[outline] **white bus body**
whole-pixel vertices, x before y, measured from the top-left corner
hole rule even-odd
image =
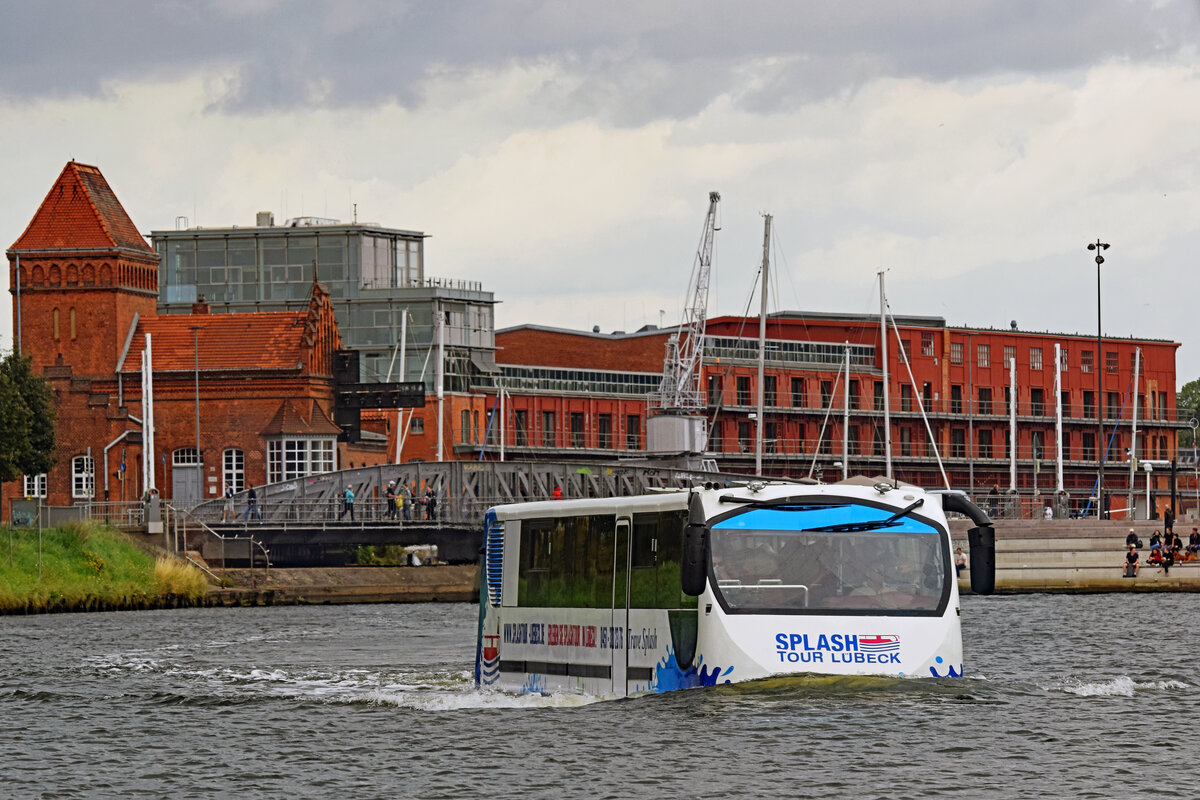
[[[575,692],[614,697],[802,673],[958,677],[963,669],[958,593],[942,496],[909,486],[845,484],[824,485],[781,483],[672,491],[636,497],[538,502],[494,507],[487,516],[475,680],[479,686],[526,692]]]

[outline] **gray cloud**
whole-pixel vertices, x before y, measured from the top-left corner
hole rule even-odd
[[[553,0],[408,2],[194,3],[73,1],[51,3],[6,2],[0,38],[0,93],[13,97],[98,95],[107,81],[179,76],[205,67],[236,69],[237,79],[215,105],[222,111],[250,114],[292,108],[370,106],[392,101],[411,107],[435,100],[420,96],[421,80],[433,70],[458,71],[545,60],[569,67],[577,82],[564,98],[548,93],[558,115],[596,117],[622,126],[694,113],[725,92],[751,112],[782,110],[847,91],[879,75],[943,80],[999,73],[1068,70],[1115,58],[1136,60],[1174,53],[1192,44],[1200,27],[1195,2],[1043,2],[1036,0],[873,2],[838,4],[751,0],[735,4],[713,0],[668,5],[639,2],[566,3]],[[759,65],[754,81],[745,72]]]

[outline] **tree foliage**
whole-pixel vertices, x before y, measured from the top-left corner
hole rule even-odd
[[[30,357],[11,353],[0,362],[0,472],[0,480],[8,481],[17,479],[22,475],[37,475],[47,472],[54,463],[55,433],[55,411],[53,393],[43,377],[33,375]]]
[[[1178,418],[1184,422],[1194,419],[1200,420],[1200,378],[1186,384],[1178,391],[1176,399],[1176,407],[1178,411]],[[1189,429],[1180,431],[1178,443],[1180,447],[1192,448],[1193,444],[1193,431]]]

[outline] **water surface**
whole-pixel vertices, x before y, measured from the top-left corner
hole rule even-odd
[[[577,696],[523,697],[475,690],[471,680],[477,607],[464,604],[209,609],[0,618],[1,796],[27,797],[415,797],[835,797],[1200,797],[1195,737],[1200,720],[1195,640],[1200,614],[1200,594],[1120,595],[962,598],[967,679],[799,678],[606,702]]]

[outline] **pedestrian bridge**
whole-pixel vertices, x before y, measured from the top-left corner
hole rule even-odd
[[[384,493],[390,480],[407,487],[417,503],[410,510],[411,521],[400,515],[399,524],[482,528],[484,513],[493,505],[551,499],[555,487],[560,487],[564,498],[609,497],[639,495],[655,489],[686,488],[710,481],[733,483],[751,480],[750,476],[631,464],[584,462],[453,462],[420,462],[359,468],[308,476],[256,488],[258,508],[264,524],[277,529],[293,526],[370,526],[389,523]],[[208,525],[220,525],[223,521],[241,523],[247,522],[248,492],[243,491],[233,498],[234,519],[225,520],[225,499],[217,498],[192,507],[191,514]],[[353,522],[343,510],[344,489],[350,488],[355,496]],[[433,517],[421,501],[429,491],[436,500]]]

